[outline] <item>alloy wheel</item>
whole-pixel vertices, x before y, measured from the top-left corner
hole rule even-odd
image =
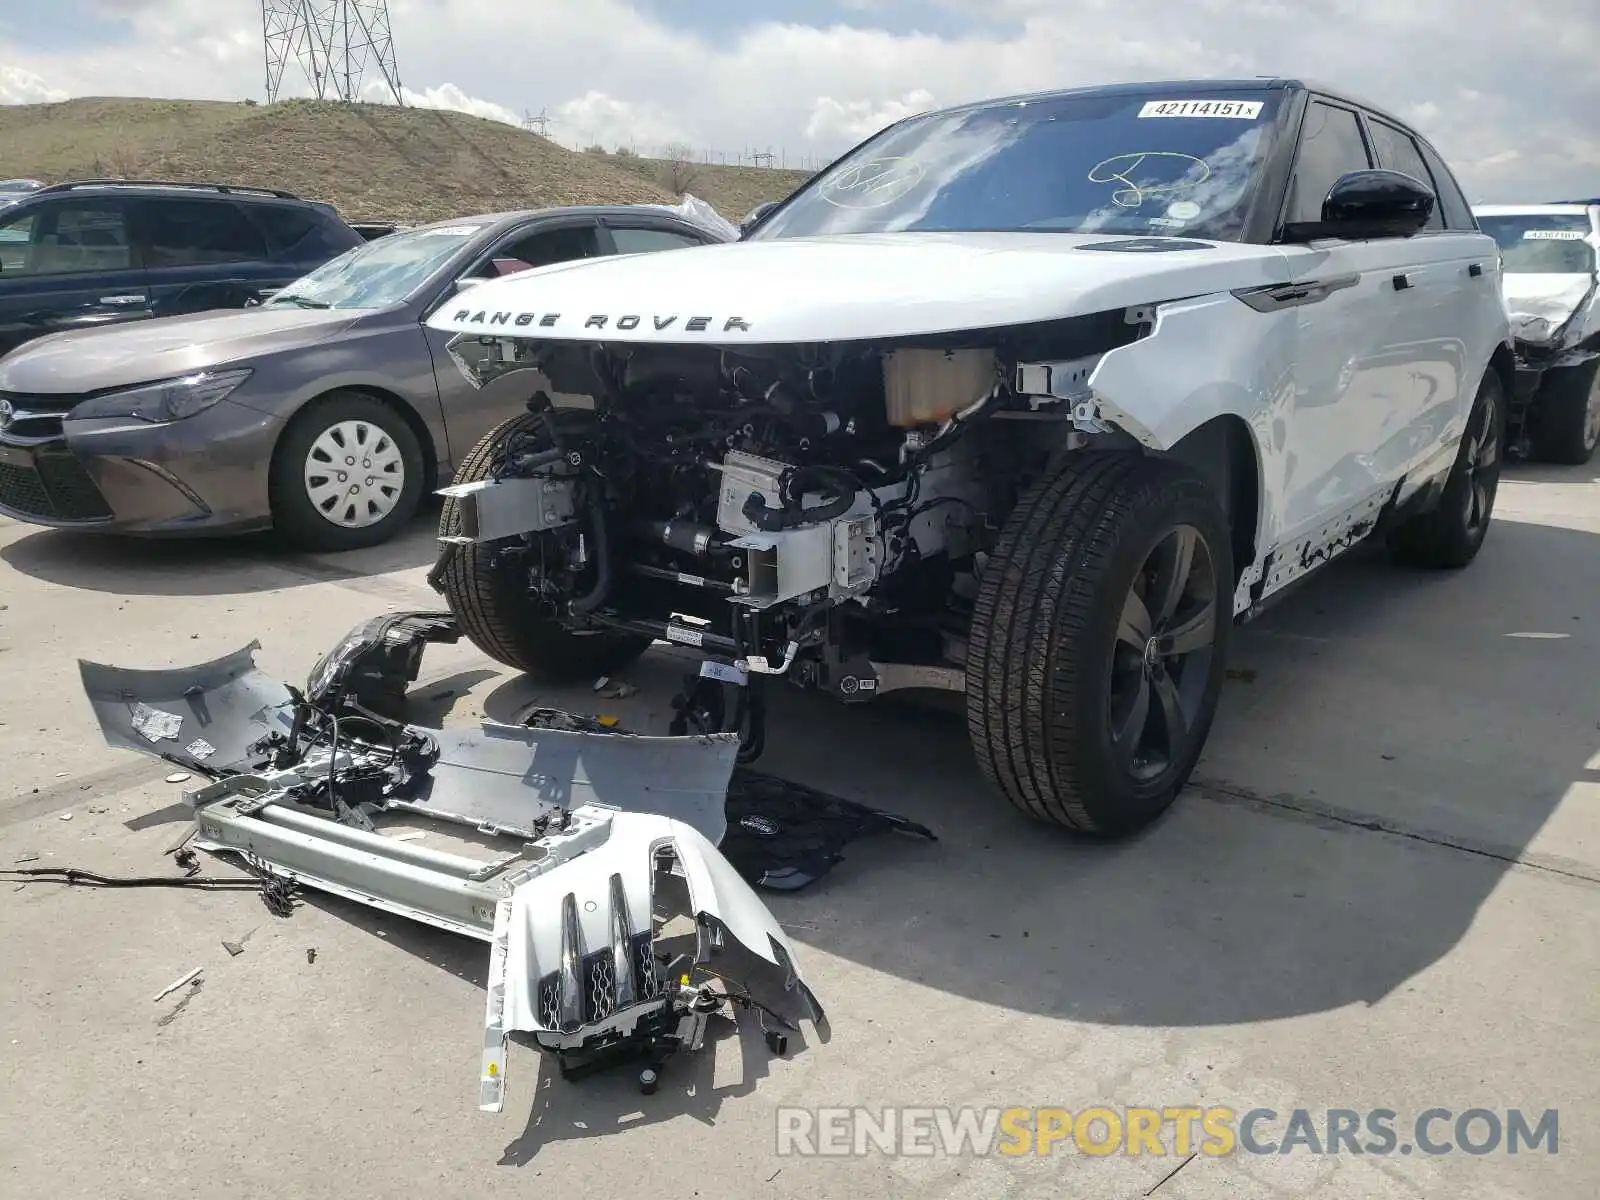
[[[364,420],[343,420],[327,428],[313,441],[304,466],[304,484],[309,501],[329,522],[347,529],[365,528],[383,520],[393,512],[401,500],[406,480],[406,466],[399,446],[380,426]]]
[[[1157,779],[1183,758],[1195,734],[1216,639],[1218,584],[1212,551],[1197,528],[1180,524],[1162,537],[1148,553],[1125,597],[1114,646],[1109,694],[1110,726],[1114,752],[1121,767],[1140,783]]]
[[[1466,458],[1463,464],[1466,484],[1463,500],[1467,532],[1475,536],[1489,519],[1499,479],[1500,449],[1494,395],[1486,390],[1482,397],[1481,406],[1467,432]]]

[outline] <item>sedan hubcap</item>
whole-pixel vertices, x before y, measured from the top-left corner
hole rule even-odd
[[[1493,398],[1486,394],[1477,420],[1468,431],[1465,467],[1466,491],[1463,500],[1467,530],[1475,534],[1488,520],[1497,486],[1500,455],[1499,439],[1496,434],[1495,410]]]
[[[1113,748],[1123,768],[1141,782],[1159,777],[1183,756],[1191,741],[1203,700],[1216,634],[1217,579],[1210,549],[1196,528],[1184,524],[1171,531],[1153,547],[1133,581],[1123,605],[1112,662],[1109,707]]]
[[[405,465],[398,446],[382,428],[365,420],[348,420],[329,427],[315,439],[308,454],[304,471],[304,484],[310,501],[329,522],[350,529],[367,527],[386,518],[398,505],[405,483]]]

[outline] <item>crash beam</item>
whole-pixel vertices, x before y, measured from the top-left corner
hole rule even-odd
[[[193,793],[199,848],[247,855],[278,874],[312,888],[411,920],[491,943],[497,907],[521,883],[606,841],[609,813],[597,806],[574,809],[564,829],[550,831],[536,841],[523,843],[518,850],[488,862],[418,846],[342,824],[288,801],[266,778],[245,775],[229,777]]]
[[[446,537],[457,542],[489,542],[526,533],[560,528],[573,522],[575,510],[575,481],[569,478],[534,476],[483,480],[438,488],[439,495],[456,500],[460,534]]]

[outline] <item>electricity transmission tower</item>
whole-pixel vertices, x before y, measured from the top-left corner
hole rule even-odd
[[[358,100],[367,67],[375,66],[397,104],[404,104],[393,42],[387,0],[262,0],[266,72],[266,97],[269,104],[278,100],[285,67],[292,61],[300,66],[317,99]]]

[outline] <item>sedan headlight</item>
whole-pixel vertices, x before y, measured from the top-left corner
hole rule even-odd
[[[252,369],[244,368],[226,371],[207,371],[96,397],[80,403],[68,414],[71,419],[100,418],[128,418],[155,423],[164,423],[191,417],[219,403],[250,377]]]

